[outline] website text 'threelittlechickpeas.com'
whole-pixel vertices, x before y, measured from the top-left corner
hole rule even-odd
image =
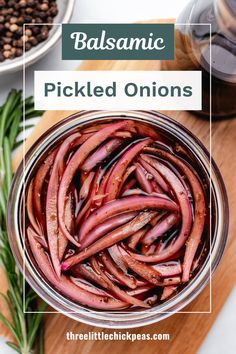
[[[169,341],[170,339],[170,334],[168,333],[156,333],[152,334],[148,333],[131,333],[127,331],[125,332],[121,332],[115,331],[111,333],[105,333],[101,331],[95,332],[76,333],[71,331],[67,331],[69,332],[66,332],[66,339],[69,341],[84,341],[82,340],[89,341],[87,340],[96,341],[127,341],[127,340],[132,342],[137,341]]]

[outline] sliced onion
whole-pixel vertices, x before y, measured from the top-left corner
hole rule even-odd
[[[37,270],[46,281],[59,292],[73,301],[87,307],[106,311],[133,308],[146,308],[160,304],[178,293],[199,269],[205,256],[206,242],[205,236],[206,198],[200,175],[189,162],[193,160],[188,155],[187,150],[174,153],[173,142],[148,125],[134,120],[120,120],[120,121],[95,124],[87,128],[77,131],[55,145],[34,172],[26,189],[27,231],[27,249]]]

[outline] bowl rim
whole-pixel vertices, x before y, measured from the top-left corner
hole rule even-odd
[[[0,74],[5,74],[18,71],[23,69],[23,68],[35,63],[37,61],[44,57],[57,43],[61,36],[61,31],[60,31],[62,23],[68,23],[71,19],[74,7],[75,0],[68,0],[66,5],[66,9],[61,19],[61,23],[51,22],[53,23],[49,25],[57,25],[58,27],[52,35],[47,38],[44,42],[41,42],[41,46],[36,50],[32,52],[30,51],[26,52],[21,56],[12,60],[8,60],[3,62],[3,66],[0,62]],[[36,23],[29,23],[26,25],[34,25]],[[40,25],[45,25],[43,24],[37,24]],[[34,47],[37,48],[37,46]]]

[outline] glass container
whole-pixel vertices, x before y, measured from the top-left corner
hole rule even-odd
[[[236,0],[191,0],[187,6],[182,12],[177,20],[175,35],[175,60],[164,64],[166,70],[202,70],[202,109],[201,114],[208,116],[211,110],[213,119],[232,116],[236,114],[236,105],[235,101],[236,91]]]
[[[220,261],[226,242],[228,229],[228,205],[226,192],[222,178],[216,165],[203,145],[194,135],[178,122],[157,112],[151,111],[118,111],[114,112],[106,111],[84,111],[75,114],[61,121],[46,132],[31,148],[26,155],[24,161],[19,167],[15,175],[9,198],[7,222],[10,242],[12,250],[19,268],[25,275],[26,280],[39,295],[43,299],[56,310],[78,321],[97,326],[111,328],[129,328],[142,326],[157,322],[181,310],[199,294],[208,283],[211,275]],[[153,127],[158,131],[179,142],[191,153],[203,175],[208,179],[211,193],[212,223],[211,232],[208,236],[210,243],[209,250],[199,271],[181,291],[165,302],[149,309],[123,312],[94,311],[84,307],[67,298],[54,289],[37,270],[25,249],[22,219],[24,192],[39,162],[51,148],[55,144],[73,131],[89,125],[118,119],[130,119],[139,121]]]

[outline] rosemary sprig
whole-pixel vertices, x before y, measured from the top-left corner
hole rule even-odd
[[[10,330],[15,338],[15,342],[7,342],[7,344],[17,352],[23,354],[35,353],[36,351],[41,354],[43,353],[43,344],[42,313],[31,313],[34,311],[43,312],[46,306],[46,304],[40,300],[31,288],[27,285],[25,293],[25,309],[27,313],[23,313],[23,276],[17,267],[9,244],[6,225],[6,206],[12,178],[11,156],[12,152],[20,142],[16,142],[16,138],[21,129],[20,124],[22,120],[23,103],[21,91],[11,90],[5,102],[0,108],[0,259],[1,265],[5,271],[8,284],[8,290],[6,295],[0,293],[1,299],[7,304],[11,318],[10,322],[3,314],[0,313],[0,319]],[[40,116],[43,112],[34,111],[33,97],[30,97],[25,100],[25,107],[26,119]]]

